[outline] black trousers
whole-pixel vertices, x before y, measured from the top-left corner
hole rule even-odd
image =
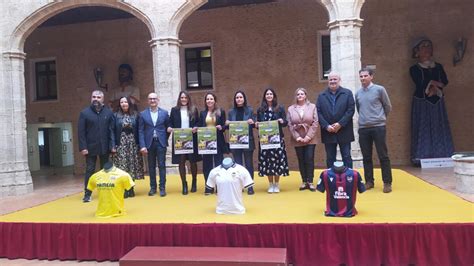
[[[244,166],[248,170],[250,174],[252,179],[254,179],[254,175],[253,156],[253,150],[233,149],[231,152],[236,163]]]
[[[302,181],[302,182],[306,182],[313,183],[314,175],[314,155],[316,144],[311,144],[307,145],[298,147],[294,147],[297,155],[299,170],[301,175]]]
[[[203,172],[206,183],[211,170],[222,163],[223,157],[223,153],[220,153],[216,154],[204,155],[202,156],[203,160]]]
[[[373,164],[372,156],[373,144],[375,144],[379,160],[381,165],[382,175],[383,182],[387,184],[392,184],[392,178],[391,165],[388,153],[386,142],[386,126],[379,126],[381,127],[361,128],[358,130],[359,134],[359,142],[363,158],[365,181],[368,182],[374,183]]]
[[[327,168],[331,168],[336,160],[337,156],[337,145],[339,145],[341,155],[343,162],[346,167],[353,168],[353,164],[351,154],[351,143],[349,142],[347,143],[326,143],[325,145],[326,155],[327,159],[326,160]]]
[[[86,155],[86,169],[84,183],[84,188],[86,192],[87,188],[87,187],[90,177],[95,173],[96,169],[96,165],[97,157],[99,157],[100,163],[100,168],[103,168],[105,163],[109,161],[109,154],[106,154],[102,155]]]

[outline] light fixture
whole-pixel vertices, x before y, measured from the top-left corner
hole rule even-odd
[[[462,37],[456,41],[454,45],[455,49],[455,54],[453,57],[453,65],[455,66],[462,61],[466,50],[467,44],[467,39]]]
[[[102,85],[103,77],[104,74],[102,69],[99,67],[95,67],[93,71],[95,80],[99,88],[105,89],[105,91],[108,91],[108,84]]]

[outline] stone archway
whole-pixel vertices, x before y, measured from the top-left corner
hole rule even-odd
[[[42,23],[55,15],[70,9],[85,6],[101,6],[119,9],[129,13],[133,15],[144,23],[149,30],[152,37],[155,35],[156,31],[151,19],[141,11],[135,7],[124,2],[110,1],[103,1],[97,0],[93,1],[83,0],[78,1],[63,1],[50,3],[35,11],[23,20],[15,29],[10,38],[9,45],[9,49],[12,51],[22,51],[24,43],[27,37]]]
[[[177,0],[170,3],[157,2],[152,5],[146,1],[78,0],[76,1],[51,1],[47,4],[39,3],[17,3],[12,1],[5,3],[5,8],[12,11],[11,19],[0,19],[2,28],[8,39],[0,43],[2,57],[0,65],[0,94],[3,99],[4,104],[0,106],[0,170],[0,197],[10,195],[17,195],[31,192],[33,187],[27,159],[25,82],[24,75],[24,62],[26,55],[23,50],[25,40],[36,27],[49,18],[68,9],[84,6],[103,6],[120,9],[133,15],[143,22],[149,30],[151,36],[150,45],[152,49],[154,90],[161,96],[163,107],[170,108],[181,89],[181,85],[179,61],[179,46],[180,42],[178,34],[183,21],[198,8],[207,2],[207,0]],[[359,18],[360,10],[365,0],[315,0],[327,9],[330,19],[328,25],[331,32],[331,44],[335,49],[332,60],[334,66],[341,74],[348,83],[349,87],[358,87],[358,81],[354,70],[360,66],[360,28],[363,21]]]
[[[173,106],[178,95],[181,90],[180,65],[180,46],[179,31],[182,24],[192,13],[207,2],[207,0],[186,0],[180,5],[175,6],[173,11],[169,12],[169,18],[159,21],[158,31],[156,35],[150,42],[153,52],[155,83],[155,89],[161,100],[161,104],[165,109],[169,109]]]
[[[0,66],[0,73],[2,82],[0,86],[0,94],[3,99],[4,104],[0,109],[3,114],[0,119],[0,197],[25,194],[33,191],[33,185],[28,165],[28,158],[26,128],[26,110],[24,64],[27,55],[23,52],[25,39],[42,23],[53,16],[67,10],[84,6],[102,6],[120,9],[133,15],[144,23],[150,32],[152,39],[155,34],[155,28],[148,16],[134,6],[123,2],[79,0],[80,1],[67,1],[53,2],[43,6],[31,7],[31,14],[24,17],[16,27],[11,29],[8,41],[2,46],[2,60]],[[19,11],[15,18],[22,17]]]
[[[187,18],[195,11],[200,7],[209,1],[205,0],[195,0],[193,1],[187,1],[186,3],[179,7],[179,8],[173,15],[170,21],[169,33],[175,36],[178,36],[181,26],[186,19]]]

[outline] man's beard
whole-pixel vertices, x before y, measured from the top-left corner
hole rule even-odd
[[[99,101],[97,100],[93,100],[91,103],[91,104],[96,111],[100,111],[100,108],[101,110],[103,104]]]

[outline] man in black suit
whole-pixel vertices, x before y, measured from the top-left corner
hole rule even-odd
[[[321,140],[325,144],[327,168],[331,168],[336,160],[337,144],[339,146],[343,162],[346,167],[352,168],[351,143],[354,139],[353,126],[353,117],[355,110],[355,106],[353,94],[350,90],[340,86],[341,79],[338,73],[331,72],[328,77],[328,88],[323,91],[318,97],[317,102],[317,110],[319,122],[321,126]]]
[[[101,169],[109,159],[109,154],[115,145],[113,127],[113,114],[111,110],[104,105],[104,93],[99,90],[94,90],[92,93],[90,106],[81,111],[79,118],[78,127],[79,149],[81,153],[86,158],[86,162],[85,183],[84,181],[85,190],[83,202],[90,202],[92,192],[87,189],[88,182],[90,177],[95,171],[97,157],[99,157]]]

